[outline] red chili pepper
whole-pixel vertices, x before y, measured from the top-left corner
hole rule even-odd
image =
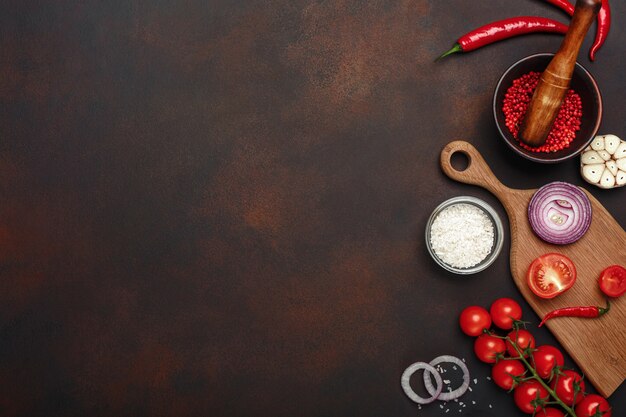
[[[573,307],[568,307],[555,310],[547,313],[541,322],[538,327],[540,327],[548,320],[557,317],[574,317],[595,318],[601,316],[605,314],[610,310],[611,304],[607,300],[607,307],[605,308],[595,306]]]
[[[545,0],[549,3],[561,9],[571,16],[573,16],[575,7],[568,1],[566,0]]]
[[[460,37],[455,45],[448,51],[439,57],[438,59],[457,52],[468,52],[489,44],[502,40],[516,36],[530,33],[543,32],[566,34],[568,26],[554,20],[540,17],[530,16],[521,16],[493,22],[478,28]]]
[[[602,0],[602,5],[597,16],[597,27],[595,39],[590,51],[590,57],[591,61],[594,61],[596,52],[601,48],[607,37],[611,26],[611,12],[609,4],[609,0]],[[547,2],[560,8],[571,16],[574,14],[574,6],[566,0],[546,0]]]
[[[596,52],[600,49],[607,37],[610,29],[611,23],[611,12],[608,0],[602,0],[602,4],[601,8],[598,13],[597,18],[597,25],[596,36],[593,44],[590,50],[590,57],[591,61],[594,61]]]

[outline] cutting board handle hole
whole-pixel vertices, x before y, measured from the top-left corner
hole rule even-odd
[[[450,155],[450,164],[455,171],[461,172],[465,171],[469,167],[470,163],[470,156],[464,151],[460,150],[456,151]]]

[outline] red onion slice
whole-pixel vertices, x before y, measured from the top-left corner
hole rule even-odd
[[[442,392],[437,396],[437,400],[444,401],[450,401],[460,397],[467,391],[470,383],[470,375],[467,366],[459,358],[449,355],[442,355],[432,360],[429,364],[433,367],[441,363],[451,363],[459,367],[463,373],[463,384],[453,391],[449,392]],[[437,391],[433,385],[429,374],[438,375],[426,370],[423,377],[426,389],[430,395],[434,395]],[[437,380],[437,376],[435,376],[435,380]]]
[[[579,188],[566,182],[554,182],[541,187],[531,198],[528,208],[528,216],[531,227],[537,236],[548,243],[563,245],[572,243],[580,239],[586,232],[590,226],[592,217],[592,209],[588,196]]]
[[[436,400],[441,393],[443,386],[442,378],[433,366],[424,362],[416,362],[408,367],[403,373],[401,379],[401,385],[406,395],[413,401],[419,404],[428,404]],[[415,393],[410,385],[410,379],[413,374],[420,369],[424,369],[424,375],[431,373],[434,377],[437,388],[432,387],[432,383],[430,383],[432,391],[428,391],[431,396],[430,398],[425,398],[421,397]]]

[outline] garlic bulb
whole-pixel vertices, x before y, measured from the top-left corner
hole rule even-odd
[[[600,135],[595,137],[591,144],[586,148],[581,155],[581,174],[586,181],[599,187],[606,189],[620,187],[626,185],[626,142],[614,135]]]

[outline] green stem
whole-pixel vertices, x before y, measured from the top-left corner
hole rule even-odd
[[[577,395],[580,390],[580,385],[577,386],[577,383],[580,384],[579,380],[578,383],[574,377],[573,383],[574,389],[573,402],[574,406],[576,403],[576,399]]]
[[[515,348],[515,349],[519,355],[521,360],[525,365],[531,373],[534,378],[540,383],[555,400],[569,415],[573,417],[577,417],[573,409],[566,405],[558,396],[538,375],[536,371],[524,357],[522,352],[517,345],[517,343],[513,342],[508,336],[504,338]]]
[[[599,317],[609,312],[610,311],[611,305],[610,301],[607,300],[607,306],[606,308],[598,307],[599,312],[598,317]]]
[[[456,43],[451,49],[447,51],[436,59],[436,61],[437,61],[444,58],[449,55],[459,52],[463,52],[463,50],[460,44]]]

